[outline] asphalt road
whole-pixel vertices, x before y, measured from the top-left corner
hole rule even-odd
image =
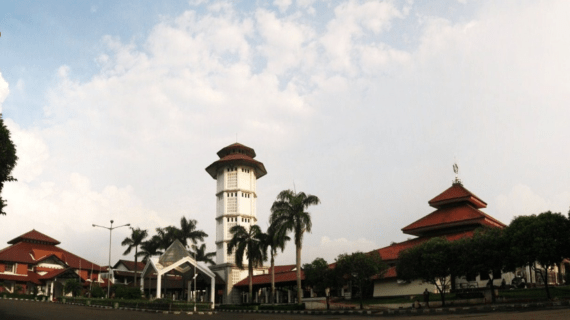
[[[439,319],[457,319],[490,320],[500,319],[509,320],[532,320],[559,319],[570,319],[570,309],[566,308],[541,310],[537,311],[507,312],[478,313],[470,314],[413,316],[392,316],[388,317],[376,316],[346,315],[314,315],[278,314],[230,313],[223,312],[213,315],[188,315],[184,314],[176,315],[172,314],[150,313],[135,311],[104,309],[81,306],[10,300],[0,300],[0,320],[65,320],[69,319],[92,320],[110,319],[125,320],[168,319],[172,320],[179,319],[216,319],[235,320],[240,319],[271,320],[282,319],[305,320],[318,320],[333,319],[338,320],[345,319],[349,320],[364,319],[384,319],[415,320],[428,319],[432,320]]]

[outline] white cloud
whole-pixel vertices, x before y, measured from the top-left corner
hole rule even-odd
[[[284,12],[287,10],[292,3],[292,0],[276,0],[272,3],[279,8],[279,11]]]
[[[49,156],[48,148],[42,138],[40,133],[36,131],[27,131],[22,129],[10,119],[6,119],[5,123],[11,134],[12,141],[16,146],[18,159],[17,164],[12,174],[17,180],[25,182],[30,182],[40,175],[44,169],[44,165]]]
[[[63,183],[41,182],[42,183],[11,182],[5,186],[4,195],[8,201],[7,214],[3,219],[3,225],[6,230],[11,230],[10,234],[11,238],[34,229],[51,236],[62,242],[62,247],[72,252],[85,255],[87,259],[92,259],[96,262],[106,261],[106,250],[92,250],[96,248],[104,248],[108,246],[108,232],[91,227],[93,223],[105,226],[109,226],[109,220],[114,219],[115,225],[133,222],[134,226],[148,229],[152,232],[155,227],[167,225],[166,221],[155,212],[146,208],[141,200],[134,193],[133,188],[129,186],[122,188],[111,185],[105,187],[99,191],[93,190],[88,178],[77,173],[71,173]],[[114,232],[114,248],[119,248],[119,244],[130,232],[126,229]],[[113,260],[120,258],[120,252],[113,253]]]
[[[508,225],[514,217],[524,215],[539,214],[546,211],[559,212],[565,215],[569,212],[570,200],[570,191],[564,191],[547,196],[541,195],[532,190],[529,186],[522,184],[517,184],[506,194],[500,194],[496,199],[497,206],[495,209],[496,214],[492,215]]]
[[[256,12],[256,17],[257,27],[261,36],[264,41],[258,47],[259,52],[267,59],[267,64],[266,71],[275,74],[280,75],[284,72],[301,65],[307,67],[313,65],[317,58],[315,39],[315,32],[310,27],[291,19],[279,20],[274,13],[261,9]]]
[[[8,84],[4,79],[2,76],[2,74],[0,71],[0,112],[2,112],[2,104],[8,95],[9,93],[9,88]]]
[[[348,1],[342,3],[335,8],[335,18],[327,23],[327,33],[321,38],[321,42],[331,60],[331,65],[335,70],[349,72],[355,72],[352,60],[353,58],[353,46],[356,40],[362,37],[366,32],[370,31],[374,34],[378,34],[390,28],[391,22],[394,18],[402,18],[403,14],[390,2],[366,2],[362,4],[355,1]]]

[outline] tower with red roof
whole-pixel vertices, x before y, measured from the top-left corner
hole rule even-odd
[[[257,195],[256,190],[256,180],[268,174],[262,163],[254,159],[256,155],[253,149],[237,142],[222,148],[217,154],[220,158],[205,169],[211,177],[217,181],[216,194],[216,266],[212,268],[226,281],[226,289],[224,295],[224,304],[229,300],[240,299],[236,292],[232,293],[234,284],[241,280],[248,272],[235,268],[235,254],[227,255],[227,245],[231,239],[230,229],[237,224],[247,228],[257,223],[256,208]]]

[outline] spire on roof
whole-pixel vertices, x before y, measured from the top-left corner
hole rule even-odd
[[[456,158],[453,165],[453,170],[455,174],[455,179],[452,183],[453,185],[457,184],[462,185],[462,183],[460,179],[459,178],[459,169]]]

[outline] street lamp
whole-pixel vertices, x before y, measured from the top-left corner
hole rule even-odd
[[[112,230],[114,229],[126,226],[130,226],[130,224],[127,224],[119,226],[114,227],[112,226],[114,221],[110,219],[110,227],[100,226],[101,225],[92,224],[93,227],[99,227],[107,229],[110,231],[109,250],[109,260],[108,279],[108,286],[107,284],[108,289],[108,293],[107,297],[110,298],[110,285],[111,265],[111,248]]]

